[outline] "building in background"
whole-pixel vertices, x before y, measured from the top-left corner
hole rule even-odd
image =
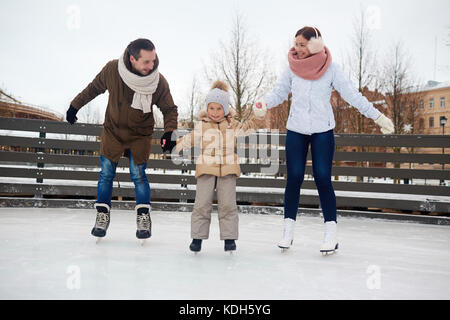
[[[4,91],[0,89],[0,117],[24,118],[35,119],[40,119],[62,121],[64,120],[64,116],[55,112],[42,107],[26,104],[7,94]]]
[[[426,85],[420,88],[421,98],[419,102],[418,113],[418,119],[417,126],[421,134],[438,135],[450,135],[450,81],[444,82],[428,81]],[[425,148],[421,150],[417,150],[417,152],[439,154],[446,154],[450,153],[450,148]],[[416,165],[416,168],[425,169],[430,169],[430,168],[446,170],[450,167],[447,165],[434,164],[432,165],[424,163]]]
[[[418,123],[417,123],[419,130],[426,134],[437,135],[446,134],[450,134],[450,121],[447,120],[450,118],[450,81],[444,82],[428,81],[428,84],[419,89],[422,94],[422,97],[419,103],[418,114]],[[443,118],[447,119],[444,126],[442,120]]]

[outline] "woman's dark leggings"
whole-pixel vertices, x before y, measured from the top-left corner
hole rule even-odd
[[[296,220],[300,197],[300,189],[304,179],[306,160],[309,146],[311,146],[312,162],[314,180],[319,194],[321,207],[325,221],[336,221],[336,199],[333,187],[331,182],[332,166],[335,145],[333,129],[322,133],[317,133],[310,135],[305,135],[288,130],[286,137],[287,180],[284,197],[284,217]]]

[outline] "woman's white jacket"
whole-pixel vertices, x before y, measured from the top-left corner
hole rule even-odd
[[[288,66],[277,81],[274,90],[264,97],[268,109],[277,106],[287,99],[289,93],[292,92],[292,101],[288,120],[286,126],[287,130],[309,135],[316,133],[325,132],[335,127],[335,122],[333,110],[330,101],[331,93],[333,88],[339,92],[342,98],[352,106],[357,108],[364,116],[376,120],[381,114],[355,87],[350,80],[336,64],[332,63],[322,77],[316,80],[306,80],[294,74]]]

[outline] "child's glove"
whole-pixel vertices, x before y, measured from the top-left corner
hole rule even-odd
[[[264,120],[265,116],[267,112],[267,105],[265,101],[263,100],[260,101],[255,103],[253,107],[253,112],[255,116],[258,120]]]
[[[376,124],[381,127],[381,132],[384,134],[390,134],[394,133],[395,130],[394,125],[391,119],[387,118],[385,115],[381,114],[375,121]]]

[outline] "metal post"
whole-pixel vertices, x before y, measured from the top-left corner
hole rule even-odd
[[[43,183],[43,170],[40,169],[44,168],[45,141],[46,135],[46,128],[44,125],[40,126],[39,139],[40,137],[39,144],[43,147],[41,148],[37,148],[37,166],[38,170],[37,171],[36,182],[39,183]],[[43,196],[42,187],[37,187],[35,193],[35,198],[42,198]]]
[[[440,124],[442,127],[442,134],[444,137],[445,133],[445,126],[447,119],[445,116],[441,116],[440,119]],[[444,179],[440,180],[440,186],[445,186],[445,180]],[[442,155],[446,154],[445,153],[445,148],[443,145],[442,150]],[[443,162],[442,165],[442,169],[444,172],[445,168],[445,162]]]

